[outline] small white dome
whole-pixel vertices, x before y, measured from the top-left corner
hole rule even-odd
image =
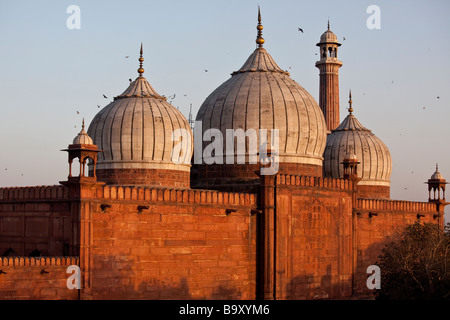
[[[357,161],[358,159],[356,155],[354,153],[348,152],[345,157],[344,160],[348,161],[352,160],[350,161],[355,161],[355,160]]]
[[[339,126],[329,134],[324,154],[324,175],[328,177],[339,178],[343,178],[344,172],[342,163],[347,154],[348,150],[351,150],[360,163],[358,166],[358,176],[362,179],[358,185],[363,185],[390,186],[390,179],[392,168],[392,162],[390,153],[386,145],[368,129],[363,126],[352,114],[349,114]]]
[[[436,164],[436,170],[431,177],[431,180],[444,180],[444,178],[440,172],[438,171],[438,167]]]
[[[92,139],[87,133],[84,129],[84,121],[83,119],[82,129],[79,133],[74,139],[73,142],[74,145],[82,145],[80,144],[87,145],[92,145],[94,144]]]
[[[319,46],[322,44],[335,44],[339,46],[341,46],[340,42],[339,44],[338,41],[337,36],[330,30],[330,26],[328,22],[328,29],[321,35],[320,42],[316,45]]]

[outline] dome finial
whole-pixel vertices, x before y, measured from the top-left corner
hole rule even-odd
[[[328,26],[327,27],[329,31],[330,29],[330,22],[328,17]]]
[[[350,88],[349,97],[349,106],[348,111],[349,109],[349,114],[352,114],[353,110],[352,105],[352,99],[351,90]]]
[[[85,126],[84,122],[84,118],[83,117],[82,124],[82,130],[84,130]]]
[[[138,71],[139,75],[139,77],[142,77],[143,72],[144,74],[143,63],[144,60],[143,55],[143,46],[141,42],[140,53],[140,57],[139,59],[140,65],[137,71]]]
[[[262,33],[263,27],[261,24],[261,19],[260,8],[258,5],[258,23],[257,28],[258,32],[256,42],[257,43],[259,48],[263,48],[262,47],[265,41],[262,37]]]

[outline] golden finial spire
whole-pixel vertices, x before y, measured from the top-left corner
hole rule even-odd
[[[330,30],[330,23],[328,18],[328,30]]]
[[[84,122],[84,118],[83,117],[82,124],[82,130],[84,130],[85,126]]]
[[[263,27],[261,24],[261,19],[260,8],[258,5],[258,21],[257,30],[258,30],[256,42],[257,43],[259,48],[263,48],[262,47],[265,42],[265,41],[262,36],[262,33]]]
[[[141,42],[140,54],[140,58],[139,59],[140,65],[137,71],[138,71],[139,75],[139,77],[142,77],[143,72],[144,74],[143,63],[144,60],[143,55],[143,46]]]
[[[349,97],[349,109],[348,109],[350,114],[352,114],[353,110],[352,105],[352,99],[351,90],[350,88]]]

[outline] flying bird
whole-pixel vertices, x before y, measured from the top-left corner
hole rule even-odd
[[[132,81],[132,79],[129,79],[130,84]]]
[[[347,38],[343,37],[343,41],[347,40],[345,39]]]
[[[129,56],[125,56],[125,58],[129,58]]]
[[[207,72],[209,71],[205,69],[204,71]]]
[[[103,96],[106,100],[108,98],[103,94]]]
[[[79,111],[77,111],[77,114],[79,114]]]
[[[304,33],[302,28],[298,28],[298,32],[299,31],[303,33]]]
[[[100,105],[96,105],[98,106],[99,109],[100,107]]]

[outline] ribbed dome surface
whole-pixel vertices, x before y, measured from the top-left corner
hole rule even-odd
[[[344,172],[342,162],[348,152],[354,153],[360,163],[358,166],[358,176],[363,179],[359,183],[359,185],[368,185],[389,186],[392,167],[391,155],[385,144],[368,129],[363,126],[351,113],[344,120],[328,137],[324,154],[324,175],[328,177],[339,178],[343,178]]]
[[[219,129],[226,141],[226,129],[241,129],[245,131],[254,128],[259,135],[259,129],[267,129],[269,134],[271,129],[279,129],[279,162],[283,162],[318,165],[322,166],[322,157],[326,141],[326,126],[323,114],[314,98],[302,87],[289,77],[289,73],[282,70],[264,48],[257,48],[238,71],[233,72],[231,77],[208,96],[200,108],[195,121],[202,121],[202,132],[212,128]]]
[[[338,43],[338,41],[337,37],[331,30],[327,30],[322,34],[320,39],[320,43]]]
[[[444,179],[442,175],[438,170],[438,168],[436,168],[436,170],[431,177],[431,180],[442,180]]]
[[[128,88],[97,114],[89,127],[88,132],[99,149],[104,151],[99,154],[97,169],[161,169],[189,171],[193,143],[191,129],[185,117],[154,90],[144,77],[140,76],[130,84]],[[179,141],[172,141],[172,133],[178,129],[184,129],[189,135],[184,141],[183,147],[186,152],[181,153],[179,157],[172,158],[172,152],[175,146]],[[173,160],[182,163],[177,164]]]
[[[94,144],[92,139],[91,138],[86,132],[84,129],[84,122],[83,125],[82,129],[78,135],[74,138],[73,143],[75,145],[83,144],[86,145],[92,145]]]

